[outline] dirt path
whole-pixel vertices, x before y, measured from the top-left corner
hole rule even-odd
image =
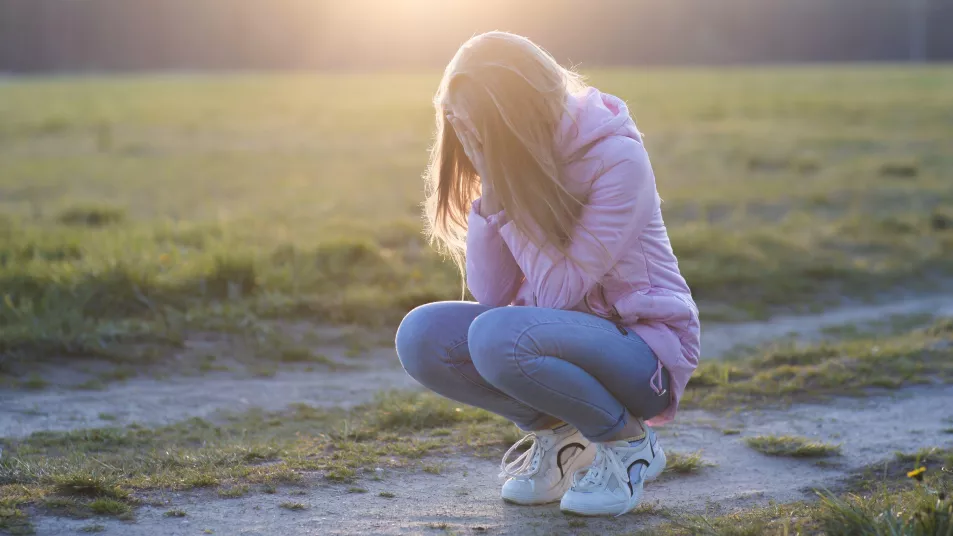
[[[692,451],[703,448],[704,459],[718,465],[691,476],[667,476],[646,488],[645,503],[679,513],[722,512],[774,501],[793,501],[810,497],[809,487],[834,487],[849,471],[889,457],[899,450],[910,452],[925,447],[953,444],[953,435],[943,433],[953,415],[953,387],[922,387],[902,390],[889,397],[837,400],[821,405],[800,405],[785,410],[751,411],[724,418],[701,411],[685,412],[677,424],[660,430],[665,448],[671,451]],[[135,524],[101,519],[107,536],[197,535],[208,529],[219,535],[412,534],[462,533],[467,534],[621,534],[659,520],[651,514],[637,513],[618,519],[591,519],[584,521],[585,529],[569,525],[571,519],[560,514],[556,506],[526,508],[507,505],[498,499],[497,459],[486,460],[461,456],[448,459],[446,468],[440,476],[421,472],[384,473],[379,481],[367,479],[360,481],[368,493],[347,493],[347,486],[318,484],[303,495],[291,495],[292,488],[284,488],[274,495],[253,495],[226,501],[206,492],[167,494],[159,497],[168,504],[141,508]],[[746,447],[744,437],[763,434],[796,434],[842,444],[843,454],[822,465],[810,460],[766,457]],[[91,522],[46,517],[37,519],[38,534],[56,536],[71,534]],[[308,505],[304,511],[288,511],[278,504],[291,501]],[[163,513],[172,507],[188,512],[185,518],[166,518]],[[741,435],[724,436],[726,426],[743,430]],[[378,496],[383,491],[395,494],[394,499]]]
[[[144,378],[106,385],[105,389],[93,391],[53,388],[37,391],[26,391],[19,389],[0,389],[0,437],[23,436],[39,430],[56,430],[123,425],[135,422],[151,425],[173,422],[192,417],[210,417],[223,408],[233,412],[242,408],[259,407],[268,410],[279,410],[292,403],[302,403],[318,406],[352,406],[368,400],[381,390],[415,388],[416,384],[401,370],[391,348],[379,348],[360,358],[361,370],[312,372],[282,371],[270,378],[252,378],[223,374],[161,380]],[[750,346],[793,334],[803,341],[818,340],[825,328],[853,323],[863,324],[893,316],[918,314],[953,315],[953,296],[942,296],[926,299],[908,300],[875,307],[865,306],[840,309],[814,316],[781,316],[768,321],[733,324],[709,324],[704,327],[703,338],[704,358],[721,358],[741,341]],[[332,355],[334,359],[342,360],[347,358]]]
[[[702,343],[703,359],[721,358],[734,349],[740,347],[752,347],[790,336],[796,337],[798,343],[807,343],[816,342],[824,337],[824,329],[849,325],[861,326],[888,320],[892,317],[898,317],[920,315],[931,315],[936,317],[953,316],[953,295],[944,294],[925,298],[909,298],[878,305],[863,305],[840,308],[814,315],[788,315],[774,317],[767,321],[730,324],[714,324],[707,328],[703,325]]]
[[[380,348],[361,360],[361,370],[306,372],[299,370],[278,371],[273,377],[261,378],[235,377],[229,374],[217,374],[161,380],[143,378],[112,384],[101,390],[83,390],[51,388],[40,391],[0,390],[0,437],[21,436],[40,430],[66,430],[80,428],[125,425],[135,422],[150,425],[173,423],[192,417],[214,417],[218,411],[239,412],[244,409],[259,408],[271,411],[281,410],[293,403],[302,403],[318,407],[350,407],[369,400],[381,390],[414,388],[417,384],[400,368],[392,350]]]

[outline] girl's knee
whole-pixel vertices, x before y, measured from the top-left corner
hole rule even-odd
[[[408,313],[401,322],[396,333],[395,344],[397,354],[402,366],[409,375],[423,383],[433,369],[443,365],[440,355],[443,350],[438,338],[441,333],[439,322],[439,304],[427,304],[418,307]]]
[[[471,323],[468,334],[468,341],[471,358],[476,369],[485,380],[496,386],[507,383],[517,369],[515,360],[520,359],[515,347],[514,334],[521,330],[516,329],[515,319],[511,308],[498,308],[486,312],[480,315]]]

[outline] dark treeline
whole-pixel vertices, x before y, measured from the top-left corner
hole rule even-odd
[[[526,34],[544,45],[560,59],[591,65],[642,64],[711,64],[783,62],[953,60],[953,0],[351,0],[0,0],[0,72],[61,72],[132,70],[428,68],[445,64],[457,45],[475,32],[500,29]]]

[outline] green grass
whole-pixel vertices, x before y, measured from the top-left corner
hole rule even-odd
[[[699,472],[704,468],[713,466],[713,463],[703,459],[701,450],[689,453],[682,453],[681,452],[667,452],[667,461],[664,472],[668,473],[685,474],[689,474]]]
[[[140,495],[151,490],[182,490],[217,486],[220,498],[238,498],[259,489],[277,491],[276,485],[303,486],[316,475],[332,482],[351,483],[375,467],[399,467],[419,465],[437,474],[444,466],[437,462],[420,463],[424,456],[460,448],[479,454],[490,452],[497,454],[518,435],[514,427],[502,418],[425,393],[390,393],[350,411],[313,408],[301,405],[280,413],[251,412],[231,417],[218,424],[193,418],[174,425],[151,429],[133,425],[123,428],[106,428],[61,432],[39,432],[22,439],[0,440],[4,450],[0,463],[0,524],[29,523],[24,509],[33,506],[80,516],[92,513],[124,516],[138,503]],[[357,493],[367,490],[353,485],[347,491]],[[441,434],[432,437],[431,430],[439,430]]]
[[[14,81],[0,87],[0,352],[26,361],[53,355],[129,355],[131,346],[177,346],[191,330],[256,332],[267,319],[304,317],[321,322],[393,325],[407,309],[423,302],[460,297],[460,284],[454,269],[432,253],[420,236],[421,175],[432,128],[431,98],[438,75],[380,74],[111,77]],[[953,187],[949,180],[953,68],[840,67],[833,68],[629,70],[593,71],[592,83],[627,100],[647,136],[674,248],[706,318],[760,315],[776,310],[824,307],[842,295],[869,296],[890,288],[931,289],[934,276],[949,268],[953,250]]]
[[[424,472],[436,475],[442,474],[446,467],[445,464],[439,463],[424,463],[421,468]]]
[[[685,407],[729,407],[737,405],[768,405],[822,399],[827,396],[862,395],[884,389],[892,389],[903,386],[953,381],[953,319],[940,319],[929,325],[883,336],[873,335],[801,348],[786,346],[766,349],[751,357],[723,361],[709,360],[701,362],[690,381],[682,402]]]
[[[811,440],[802,437],[786,435],[780,436],[772,436],[761,435],[745,439],[746,444],[753,449],[766,455],[805,458],[825,457],[840,454],[840,446]]]
[[[21,386],[27,389],[31,389],[36,390],[45,388],[48,384],[48,382],[42,378],[36,375],[32,375],[20,384]]]
[[[307,505],[299,502],[283,502],[278,505],[282,508],[289,510],[295,511],[299,511],[307,509]]]
[[[129,513],[131,510],[130,506],[125,502],[107,497],[102,497],[93,500],[88,505],[91,512],[97,515],[116,516],[121,516]]]
[[[953,464],[953,450],[931,449],[925,452],[901,456],[868,467],[858,472],[843,490],[836,492],[820,490],[816,501],[780,504],[740,511],[721,516],[679,515],[669,513],[670,522],[640,533],[664,536],[682,535],[705,536],[783,536],[795,534],[837,536],[935,536],[953,533],[953,474],[942,469]],[[922,482],[907,477],[907,473],[918,466],[917,459],[927,467]]]

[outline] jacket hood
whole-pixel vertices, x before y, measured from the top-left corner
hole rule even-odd
[[[612,95],[601,92],[591,87],[581,93],[570,95],[566,113],[563,114],[557,138],[557,145],[563,155],[568,156],[578,152],[605,138],[616,136],[630,137],[641,143],[641,137],[624,101]]]

